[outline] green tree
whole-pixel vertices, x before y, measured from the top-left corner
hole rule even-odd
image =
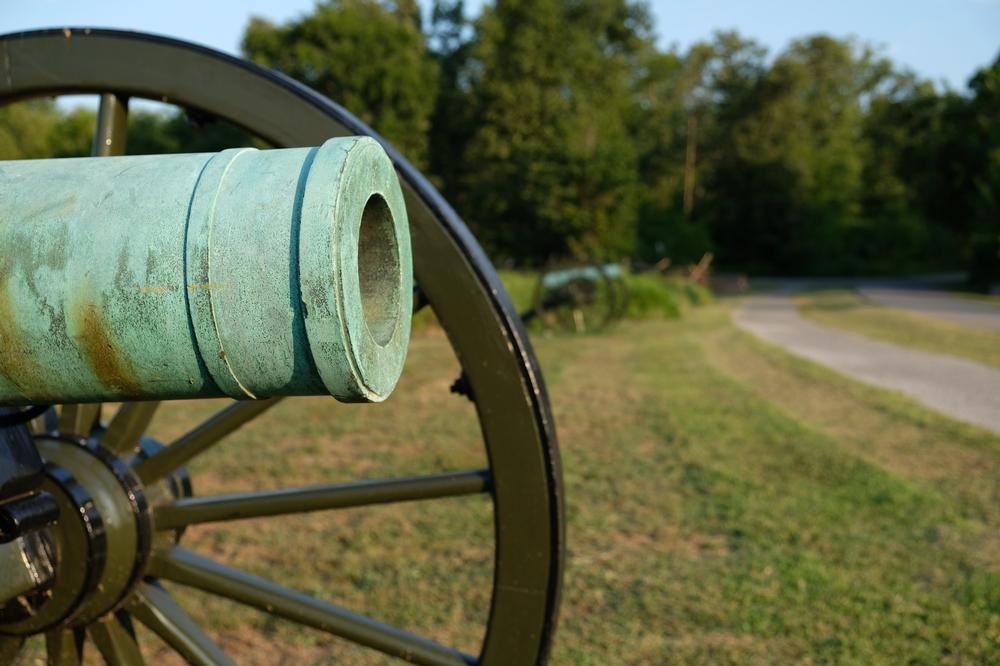
[[[129,126],[126,150],[130,154],[191,153],[220,151],[229,148],[245,146],[267,147],[262,141],[253,138],[241,129],[219,119],[205,117],[196,113],[188,113],[178,110],[166,113],[146,110],[130,111],[128,118]]]
[[[95,112],[81,108],[62,113],[50,99],[39,99],[7,105],[0,108],[0,158],[5,160],[84,156],[89,154],[96,121]]]
[[[631,59],[642,41],[648,39],[649,21],[644,6],[621,0],[582,3],[559,0],[501,0],[485,10],[476,25],[476,38],[465,74],[469,81],[473,132],[464,154],[466,177],[459,203],[478,235],[497,258],[511,258],[536,263],[565,255],[622,256],[633,250],[638,157],[624,119]]]
[[[1000,131],[996,120],[1000,112],[998,86],[1000,59],[991,66],[982,69],[970,79],[968,94],[938,93],[932,84],[907,73],[894,73],[887,88],[873,97],[866,117],[866,143],[871,154],[866,165],[864,206],[872,228],[866,240],[889,247],[897,254],[892,262],[897,269],[905,264],[898,253],[907,251],[921,258],[924,266],[939,268],[968,267],[973,285],[983,288],[1000,279],[1000,171],[997,156],[1000,152]]]
[[[888,70],[870,49],[822,35],[796,41],[776,59],[771,67],[758,76],[736,76],[718,80],[712,163],[707,185],[710,191],[707,214],[722,260],[753,269],[797,273],[816,273],[866,270],[863,262],[858,262],[847,239],[862,222],[861,197],[864,166],[864,100],[879,86]]]
[[[715,165],[726,157],[719,151],[730,148],[727,132],[746,112],[745,99],[755,88],[764,72],[765,49],[754,41],[745,39],[734,32],[717,32],[711,42],[695,43],[684,56],[672,51],[662,53],[649,46],[636,62],[630,128],[639,150],[642,185],[638,226],[638,255],[649,262],[667,256],[677,263],[696,260],[714,246],[699,202],[706,194],[705,182]]]
[[[967,217],[962,209],[960,190],[955,187],[962,179],[961,173],[965,168],[962,159],[941,159],[950,149],[952,129],[946,119],[966,103],[956,94],[939,95],[933,84],[906,72],[894,72],[886,78],[885,86],[871,97],[864,122],[865,159],[861,200],[863,223],[853,238],[854,251],[858,258],[885,271],[951,269],[958,265],[958,237],[962,234],[956,221]]]
[[[970,135],[966,138],[973,144],[973,169],[969,183],[970,232],[967,251],[970,280],[976,287],[987,288],[1000,281],[1000,119],[1000,54],[992,65],[977,72],[970,82],[969,86],[973,94],[970,106]]]
[[[462,159],[467,145],[475,129],[470,112],[471,93],[466,74],[472,47],[472,26],[465,16],[463,0],[434,0],[428,27],[428,38],[432,54],[438,64],[439,79],[437,100],[431,123],[429,138],[429,170],[433,180],[450,200],[457,201],[461,194],[466,165]]]
[[[418,8],[412,0],[384,3],[373,0],[331,0],[317,6],[312,13],[282,25],[276,25],[262,18],[252,18],[244,34],[242,46],[245,55],[256,62],[283,72],[340,103],[383,135],[419,167],[425,165],[430,117],[434,107],[437,88],[436,64],[428,55],[425,39],[420,29]]]

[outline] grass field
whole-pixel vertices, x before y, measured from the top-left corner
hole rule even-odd
[[[980,330],[922,315],[870,303],[851,290],[822,290],[802,293],[797,300],[798,309],[804,316],[824,325],[832,326],[882,340],[927,351],[964,357],[980,363],[1000,367],[1000,334],[994,331]]]
[[[968,298],[982,302],[988,303],[1000,307],[1000,295],[994,294],[983,294],[964,291],[958,292],[949,292],[953,295],[965,298]]]
[[[904,399],[854,383],[757,342],[731,326],[725,305],[708,305],[679,320],[629,322],[602,336],[539,338],[535,344],[545,370],[561,438],[567,493],[569,553],[554,664],[983,664],[1000,661],[1000,438],[931,414]],[[473,652],[480,641],[489,595],[492,549],[489,502],[454,499],[189,529],[185,544],[212,556]],[[432,329],[414,339],[403,382],[388,404],[355,408],[320,399],[289,400],[191,465],[197,493],[456,469],[483,464],[475,418],[467,402],[446,393],[458,367],[442,335]],[[393,664],[378,655],[201,594],[179,591],[180,601],[215,633],[241,664]],[[207,401],[159,418],[156,430],[166,439],[218,406]],[[158,663],[174,663],[153,639],[146,645]]]

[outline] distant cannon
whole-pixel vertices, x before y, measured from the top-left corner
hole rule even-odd
[[[627,306],[627,287],[621,266],[615,263],[574,266],[546,271],[540,275],[535,291],[533,309],[524,315],[525,320],[538,319],[547,329],[578,333],[598,331],[624,316]]]

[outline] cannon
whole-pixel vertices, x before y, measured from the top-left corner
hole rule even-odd
[[[597,332],[624,316],[627,305],[627,290],[621,266],[615,263],[599,264],[588,264],[564,266],[547,270],[540,275],[535,290],[533,307],[527,314],[526,319],[537,319],[548,329],[576,333]]]
[[[237,400],[328,393],[343,401],[382,401],[396,384],[406,356],[412,306],[412,262],[403,196],[388,157],[374,139],[360,137],[329,140],[322,147],[261,151],[249,147],[208,154],[0,162],[0,404],[71,403],[229,396]]]
[[[12,663],[41,638],[49,663],[79,664],[85,649],[94,649],[110,664],[144,664],[136,623],[191,664],[232,664],[218,640],[194,621],[176,597],[194,589],[406,661],[424,664],[537,664],[546,662],[556,624],[564,558],[563,491],[556,436],[542,376],[522,324],[488,260],[456,213],[402,155],[347,110],[280,74],[211,50],[162,37],[110,30],[61,28],[0,36],[6,75],[0,78],[0,104],[63,94],[95,94],[100,99],[92,158],[27,161],[0,166],[0,469],[0,663]],[[480,645],[460,650],[418,633],[207,557],[186,547],[188,527],[208,530],[219,523],[370,506],[487,497],[492,553]],[[198,474],[187,467],[238,430],[253,430],[257,418],[296,396],[328,395],[344,402],[379,402],[392,392],[407,356],[411,314],[433,309],[467,381],[482,439],[471,443],[487,463],[481,467],[419,471],[409,476],[333,482],[230,494],[199,496]],[[227,149],[217,154],[126,156],[129,99],[163,100],[185,109],[200,122],[228,121],[275,149]],[[164,442],[151,435],[152,421],[171,421],[173,406],[208,396],[226,396],[232,403]]]

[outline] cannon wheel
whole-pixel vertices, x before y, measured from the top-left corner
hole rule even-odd
[[[546,662],[556,621],[564,550],[561,471],[553,423],[542,378],[524,329],[489,260],[459,217],[422,175],[388,143],[339,105],[285,76],[213,50],[171,39],[131,32],[94,29],[53,29],[0,36],[0,103],[44,96],[86,93],[101,94],[94,154],[120,154],[125,130],[126,99],[134,97],[161,101],[232,123],[277,147],[316,146],[332,136],[368,134],[381,142],[398,169],[409,213],[417,290],[415,308],[430,306],[442,325],[469,381],[490,467],[366,483],[320,485],[276,504],[276,494],[262,494],[243,502],[225,495],[221,504],[243,517],[275,514],[279,505],[293,512],[480,493],[492,497],[495,541],[493,585],[488,624],[479,655],[470,655],[215,562],[162,538],[164,528],[181,529],[187,521],[213,520],[212,498],[185,498],[185,481],[176,472],[190,459],[270,407],[276,400],[235,402],[165,448],[146,446],[136,455],[133,447],[150,423],[157,403],[128,403],[105,425],[100,422],[100,405],[66,405],[59,410],[57,429],[40,425],[39,448],[71,457],[76,453],[59,442],[74,441],[92,457],[100,475],[111,473],[127,492],[139,534],[129,542],[135,570],[121,598],[94,606],[106,569],[99,560],[123,557],[109,548],[102,556],[98,542],[123,542],[109,530],[104,536],[94,505],[59,465],[50,464],[50,479],[61,501],[83,516],[82,527],[61,547],[79,560],[64,572],[57,567],[56,584],[42,610],[56,601],[78,610],[59,613],[47,625],[36,617],[0,627],[0,661],[16,655],[25,634],[45,632],[50,663],[77,663],[84,635],[89,636],[109,664],[142,663],[130,624],[135,617],[191,663],[231,663],[216,643],[193,622],[158,583],[159,578],[219,595],[417,664],[532,664]],[[171,507],[150,509],[142,491],[168,479],[180,498]],[[60,600],[61,586],[72,578],[81,598]],[[155,526],[153,534],[143,534],[142,526]]]

